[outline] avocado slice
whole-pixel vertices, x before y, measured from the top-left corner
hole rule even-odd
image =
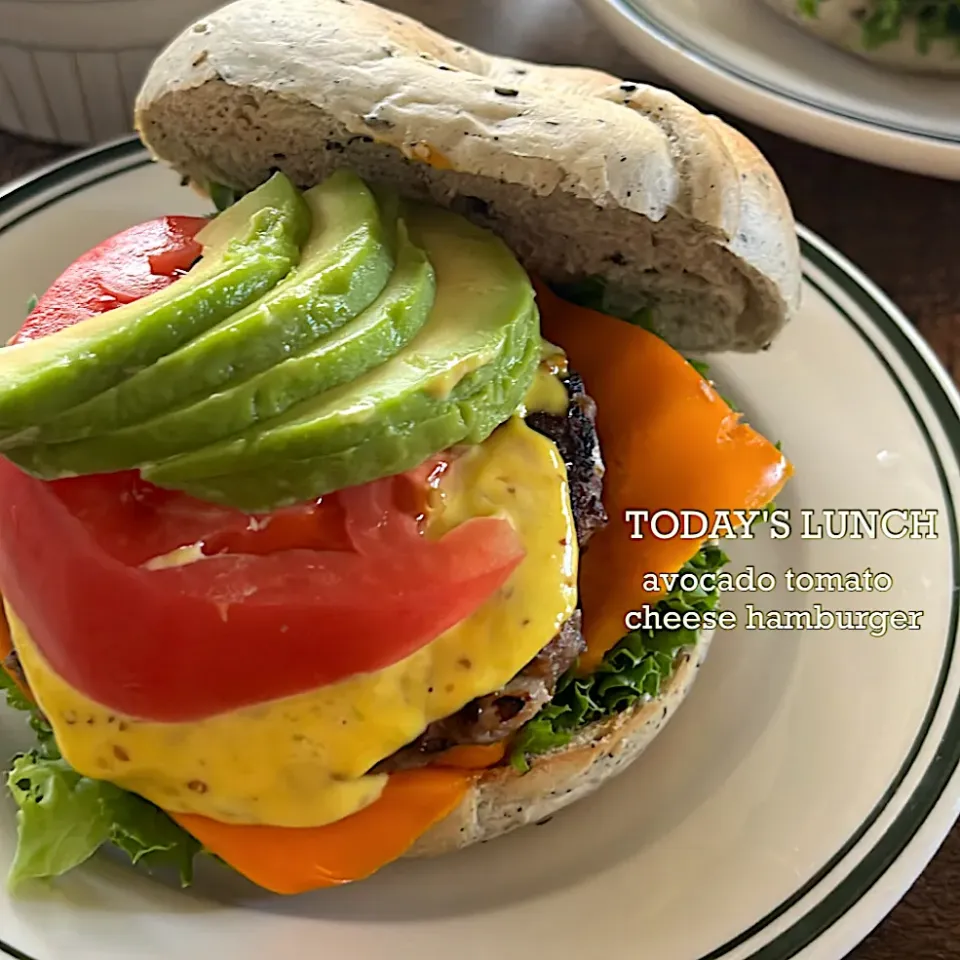
[[[445,403],[457,405],[456,387],[475,372],[478,381],[513,363],[538,336],[538,320],[531,281],[509,249],[494,235],[443,209],[408,203],[401,209],[412,239],[424,249],[436,272],[437,290],[430,316],[416,337],[387,362],[351,382],[328,391],[230,439],[143,468],[143,476],[156,485],[183,488],[190,480],[279,467],[284,463],[329,455],[359,444],[392,423],[411,422],[414,435],[417,423],[446,414]],[[451,437],[447,445],[463,440],[467,433]],[[534,377],[531,369],[524,390]]]
[[[448,438],[462,429],[462,422],[457,408],[450,408],[438,416],[423,420],[418,425],[420,436],[429,452],[410,462],[409,430],[400,425],[383,428],[370,436],[367,442],[331,455],[310,460],[285,462],[279,471],[259,470],[219,477],[202,478],[185,484],[184,491],[198,498],[253,514],[266,513],[323,495],[315,490],[331,491],[403,472],[417,466],[433,453],[449,447]]]
[[[46,478],[82,473],[123,470],[209,444],[240,431],[257,422],[277,416],[296,403],[352,380],[387,360],[414,337],[426,321],[434,300],[435,275],[424,251],[410,240],[403,222],[398,223],[397,267],[374,303],[348,323],[307,350],[277,364],[234,387],[211,394],[200,401],[128,428],[73,442],[49,444],[40,443],[10,450],[5,454],[27,472]]]
[[[489,392],[483,397],[463,397],[459,403],[443,403],[442,412],[414,423],[398,422],[381,428],[356,445],[326,456],[294,461],[280,461],[272,468],[188,481],[180,488],[198,498],[252,513],[264,513],[326,494],[333,491],[413,469],[434,454],[455,445],[471,434],[480,442],[517,411],[540,360],[539,343],[532,341],[520,360],[506,368],[499,377],[492,377],[482,389]],[[479,418],[472,414],[480,405],[491,412]]]
[[[159,358],[154,364],[39,429],[34,439],[48,444],[96,436],[138,424],[210,396],[212,392],[238,384],[280,362],[346,323],[371,304],[386,284],[394,264],[397,202],[385,204],[386,221],[382,220],[377,201],[370,189],[354,174],[342,169],[303,195],[314,224],[298,265],[284,280],[251,305],[209,328],[180,348]],[[115,469],[109,456],[102,466],[88,456],[86,470]],[[166,455],[163,449],[152,451],[141,441],[147,460]],[[67,450],[59,458],[68,469],[72,467]]]
[[[184,277],[161,291],[40,339],[0,348],[0,437],[18,436],[17,443],[35,436],[37,426],[109,389],[259,298],[277,284],[299,260],[300,248],[310,228],[310,212],[294,185],[279,172],[201,230],[196,237],[203,247],[203,257]]]

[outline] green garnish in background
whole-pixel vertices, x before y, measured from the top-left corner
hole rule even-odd
[[[960,52],[960,3],[955,0],[864,0],[864,12],[862,17],[863,45],[867,50],[874,50],[899,38],[905,22],[915,20],[918,28],[916,47],[920,53],[927,54],[935,41],[954,38]],[[819,15],[821,5],[832,0],[797,0],[799,12],[812,19]]]

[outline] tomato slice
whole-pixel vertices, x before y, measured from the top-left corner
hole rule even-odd
[[[98,702],[128,715],[164,722],[187,721],[319,687],[358,673],[381,669],[409,655],[470,614],[507,580],[524,553],[511,524],[495,518],[472,518],[436,540],[424,536],[417,518],[397,506],[396,489],[404,478],[390,478],[340,491],[319,503],[281,512],[281,551],[257,553],[259,534],[269,547],[273,517],[252,518],[174,493],[152,489],[132,473],[47,482],[27,476],[7,461],[0,461],[0,584],[53,669],[70,684]],[[248,550],[243,553],[221,552],[182,566],[150,570],[142,564],[152,556],[195,543]]]
[[[184,273],[201,254],[202,248],[194,237],[208,221],[201,217],[167,216],[134,226],[111,237],[78,258],[60,275],[38,301],[22,327],[9,342],[13,343],[40,338],[58,331],[92,315],[106,312],[163,289]]]
[[[438,539],[424,537],[420,521],[427,490],[446,463],[437,457],[408,474],[341,491],[317,501],[256,518],[150,485],[134,471],[45,482],[26,475],[6,460],[0,460],[0,583],[53,669],[80,692],[121,713],[162,722],[188,721],[320,687],[358,673],[382,669],[408,656],[469,615],[506,581],[524,554],[511,524],[495,518],[472,519]],[[194,236],[206,222],[203,218],[165,217],[123,231],[77,259],[46,292],[15,340],[41,337],[173,283],[201,252]],[[192,563],[156,569],[143,566],[150,560],[193,545],[203,554]]]

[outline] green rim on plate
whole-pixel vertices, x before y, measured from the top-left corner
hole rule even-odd
[[[943,384],[948,375],[936,371],[918,345],[919,338],[899,315],[864,286],[842,257],[804,228],[800,230],[803,259],[835,284],[871,321],[872,330],[863,325],[806,269],[803,278],[855,329],[898,388],[923,437],[935,465],[947,509],[952,568],[953,599],[943,663],[920,730],[896,777],[862,824],[811,879],[760,920],[699,960],[724,960],[786,914],[832,874],[884,814],[913,770],[943,703],[944,690],[954,659],[960,622],[960,533],[956,506],[948,477],[960,469],[960,402]],[[851,911],[901,855],[935,808],[960,764],[960,702],[954,706],[931,761],[895,819],[847,875],[791,925],[742,960],[790,960]],[[133,136],[70,157],[0,190],[0,234],[72,194],[151,162],[140,141]],[[950,471],[906,384],[880,349],[879,342],[895,351],[913,377],[944,431],[954,468]],[[0,953],[20,960],[36,960],[1,938]],[[641,15],[633,0],[613,0]]]
[[[608,4],[638,24],[661,42],[695,60],[702,65],[726,75],[733,80],[753,86],[771,95],[787,100],[796,105],[844,120],[901,135],[905,134],[923,141],[953,146],[960,145],[960,135],[943,134],[908,125],[893,124],[868,114],[846,109],[813,97],[801,95],[786,87],[781,86],[743,69],[735,63],[717,56],[714,52],[681,36],[650,11],[642,0],[605,0]]]

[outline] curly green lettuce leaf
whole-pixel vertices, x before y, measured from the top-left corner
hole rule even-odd
[[[37,751],[41,757],[53,759],[59,758],[60,754],[55,741],[53,731],[43,714],[36,708],[35,704],[26,697],[10,675],[0,665],[0,690],[5,693],[7,705],[13,709],[28,714],[28,724],[36,736],[38,743]]]
[[[520,730],[511,750],[510,761],[517,770],[525,773],[529,768],[529,757],[566,745],[581,728],[597,720],[617,714],[641,700],[656,698],[674,670],[679,654],[698,643],[698,630],[650,630],[629,632],[606,654],[596,671],[587,677],[577,677],[573,668],[560,679],[553,700]],[[719,597],[719,589],[705,590],[700,586],[692,591],[675,589],[660,599],[654,608],[660,613],[697,611],[700,615],[716,607]],[[699,576],[709,572],[715,573],[730,561],[719,546],[708,543],[681,569],[681,573],[691,572]]]
[[[123,851],[134,864],[142,863],[149,868],[169,867],[177,870],[184,887],[192,881],[193,858],[201,851],[201,845],[155,805],[110,783],[85,777],[73,770],[61,756],[48,721],[19,688],[6,671],[0,667],[0,688],[5,692],[8,706],[28,715],[29,724],[37,738],[37,748],[15,758],[6,782],[18,808],[18,846],[7,880],[11,889],[26,880],[59,876],[82,863],[107,842]]]
[[[899,38],[906,23],[915,20],[917,27],[917,48],[920,53],[927,54],[934,42],[946,39],[955,39],[960,52],[960,3],[955,0],[869,0],[864,6],[861,17],[862,25],[862,41],[865,49],[874,50]],[[819,15],[822,4],[832,0],[797,0],[799,11],[808,18],[814,18]]]
[[[8,877],[8,885],[13,889],[26,879],[56,876],[66,872],[88,859],[109,838],[110,824],[104,815],[97,783],[76,773],[64,760],[43,758],[34,752],[16,758],[8,777],[8,787],[18,807],[18,846]]]
[[[7,705],[18,711],[24,711],[32,713],[34,710],[34,706],[24,694],[12,677],[5,669],[0,669],[0,689],[5,693]]]
[[[175,867],[185,887],[192,881],[193,860],[201,845],[162,811],[147,801],[112,784],[82,776],[61,758],[51,759],[33,751],[16,758],[8,778],[8,787],[18,807],[18,846],[8,877],[8,885],[13,889],[25,880],[60,876],[87,860],[104,844],[110,842],[129,856],[132,862],[152,867]]]
[[[107,788],[105,801],[111,823],[110,842],[126,854],[133,864],[141,863],[149,869],[172,868],[178,872],[182,886],[188,886],[192,882],[194,857],[202,851],[202,845],[159,808],[141,797],[110,784],[102,784]]]
[[[626,314],[612,306],[607,299],[605,282],[601,276],[590,276],[574,282],[554,285],[554,292],[563,299],[580,306],[620,318],[654,333],[652,309],[647,306]]]

